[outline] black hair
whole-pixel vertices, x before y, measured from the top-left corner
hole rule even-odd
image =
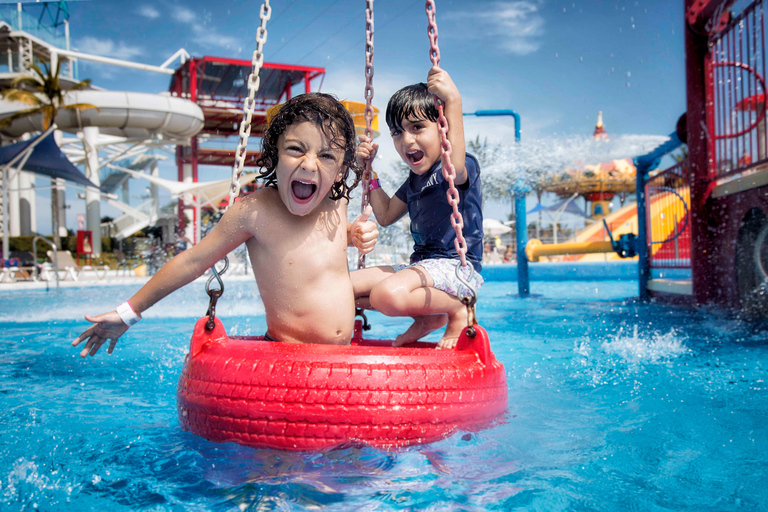
[[[277,187],[276,167],[278,162],[278,151],[277,142],[280,135],[291,125],[297,122],[309,121],[315,123],[329,140],[333,148],[344,150],[343,169],[341,180],[335,182],[331,188],[330,199],[337,200],[343,198],[350,199],[350,192],[361,180],[363,169],[358,166],[355,159],[356,135],[354,123],[350,114],[338,100],[331,95],[323,93],[305,93],[294,97],[284,103],[270,121],[262,138],[262,150],[256,164],[264,169],[257,177],[265,180],[265,186]],[[347,182],[350,170],[354,173],[354,180],[350,186]]]
[[[396,92],[389,100],[386,111],[386,122],[391,132],[393,129],[402,130],[402,120],[413,117],[423,118],[436,123],[439,115],[434,99],[434,95],[429,92],[426,83],[418,83],[404,87]]]

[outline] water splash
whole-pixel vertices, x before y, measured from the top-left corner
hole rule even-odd
[[[523,140],[518,144],[509,144],[487,145],[478,157],[482,167],[484,194],[489,197],[508,197],[510,187],[521,182],[534,189],[537,184],[561,173],[567,169],[577,169],[587,165],[619,159],[630,158],[646,154],[668,140],[667,136],[647,135],[617,135],[608,140],[597,140],[589,136],[558,137]]]
[[[609,340],[602,343],[600,347],[607,354],[617,355],[626,361],[634,363],[642,363],[647,362],[654,363],[667,360],[691,353],[690,349],[684,344],[684,337],[673,328],[668,333],[653,333],[650,337],[638,335],[638,326],[634,325],[631,335],[625,332],[623,327]]]

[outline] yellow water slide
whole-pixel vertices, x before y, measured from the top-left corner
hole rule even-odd
[[[604,228],[602,220],[594,222],[578,233],[576,237],[559,247],[547,245],[548,250],[537,249],[537,253],[545,257],[558,252],[557,248],[563,249],[559,254],[568,253],[554,258],[558,261],[609,261],[621,259],[616,253],[609,249],[607,244],[601,242],[610,242],[610,238]],[[672,238],[685,221],[686,206],[690,204],[689,187],[682,187],[675,190],[679,197],[674,194],[654,194],[650,206],[650,228],[651,240],[662,241]],[[636,203],[632,203],[606,215],[605,220],[616,241],[622,234],[638,233],[637,208]],[[654,255],[667,244],[654,244],[652,250]],[[529,242],[533,246],[543,247],[542,245]],[[601,246],[607,252],[601,253]],[[528,257],[532,262],[536,259]]]

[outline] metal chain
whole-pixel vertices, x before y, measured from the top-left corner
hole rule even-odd
[[[255,96],[260,84],[259,72],[263,64],[263,47],[267,39],[266,22],[271,18],[271,8],[268,0],[264,0],[260,10],[260,25],[256,33],[256,48],[252,57],[252,69],[247,81],[248,93],[243,105],[243,118],[240,125],[239,136],[239,141],[236,151],[228,197],[228,203],[224,211],[234,204],[234,200],[239,196],[241,185],[239,180],[243,170],[246,154],[247,144],[251,129],[251,122],[254,111]],[[220,277],[227,269],[229,265],[228,257],[224,256],[224,266],[221,271],[217,271],[215,263],[211,270],[213,274],[206,284],[206,291],[210,298],[207,314],[208,320],[205,327],[208,332],[214,328],[215,307],[218,300],[223,294],[224,285]],[[215,276],[220,288],[211,290],[210,285]]]
[[[455,186],[456,171],[451,161],[452,147],[447,135],[449,127],[444,114],[444,107],[441,100],[435,95],[435,104],[439,115],[437,123],[441,138],[442,167],[443,175],[449,186],[447,193],[448,202],[454,208],[451,217],[451,223],[456,233],[455,248],[460,257],[462,268],[467,266],[466,256],[467,250],[466,241],[462,232],[464,225],[462,216],[458,208],[459,202],[459,193]],[[435,0],[426,0],[426,12],[428,20],[428,34],[430,41],[430,56],[433,66],[439,67],[440,55],[438,44],[438,32],[435,15]]]
[[[373,84],[374,67],[373,66],[374,42],[374,27],[373,0],[366,0],[366,18],[365,75],[366,81],[365,92],[366,106],[364,112],[364,118],[366,122],[365,135],[371,142],[373,137],[372,124],[374,113],[372,103],[374,93]],[[372,164],[369,159],[365,164],[362,181],[362,191],[361,213],[364,212],[370,201],[370,197],[369,186],[372,174]],[[364,254],[360,253],[358,257],[358,269],[363,269],[366,265],[366,259]]]
[[[243,118],[240,125],[239,134],[239,141],[236,151],[228,199],[228,204],[225,211],[231,206],[239,195],[241,186],[239,179],[242,173],[246,156],[247,144],[251,129],[251,122],[255,108],[255,96],[260,84],[259,74],[263,63],[263,47],[267,39],[266,23],[271,17],[271,8],[268,0],[264,0],[259,13],[261,23],[256,32],[256,49],[253,53],[252,60],[252,70],[247,81],[248,95],[245,99],[243,106]]]

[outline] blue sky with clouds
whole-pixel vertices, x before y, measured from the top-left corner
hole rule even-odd
[[[683,0],[436,0],[442,67],[450,72],[462,94],[464,110],[515,109],[522,117],[523,139],[591,134],[600,110],[609,134],[670,134],[685,106]],[[121,1],[89,0],[69,2],[72,49],[159,66],[181,47],[194,56],[208,55],[249,59],[255,47],[259,0],[197,0]],[[271,2],[273,11],[264,52],[266,61],[325,67],[327,73],[321,89],[344,99],[363,101],[364,82],[364,0],[285,0]],[[374,105],[383,110],[390,95],[404,85],[425,80],[429,68],[427,22],[423,2],[412,0],[375,0]],[[169,76],[79,61],[80,78],[91,78],[94,84],[107,89],[152,92],[167,91]],[[491,142],[507,143],[513,139],[511,118],[464,118],[467,137],[488,137]],[[388,168],[397,158],[383,123],[379,170]],[[200,168],[201,181],[228,177],[230,168]],[[164,177],[176,178],[175,163],[168,161],[161,168]],[[140,197],[144,188],[138,184],[132,187]],[[72,214],[81,208],[79,204],[72,204]]]
[[[574,0],[436,1],[442,64],[452,75],[463,95],[465,110],[511,108],[522,114],[524,133],[530,136],[585,133],[592,130],[598,109],[603,111],[608,132],[668,134],[684,108],[683,1],[659,0]],[[70,3],[72,40],[76,50],[159,65],[181,46],[194,56],[215,55],[249,59],[253,49],[259,2],[240,0],[180,0],[176,1],[135,2],[91,1]],[[363,83],[364,0],[287,0],[270,2],[273,8],[264,55],[270,61],[325,67],[328,72],[322,89],[347,99],[362,99]],[[390,94],[402,85],[423,80],[429,67],[425,16],[422,2],[411,0],[376,0],[375,5],[375,105],[383,109]],[[103,87],[153,92],[168,88],[167,77],[82,62],[79,72]]]

